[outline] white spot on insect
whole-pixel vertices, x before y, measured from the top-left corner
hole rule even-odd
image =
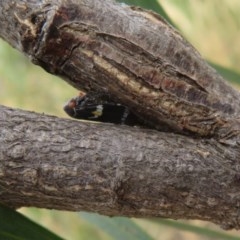
[[[88,118],[90,119],[94,119],[99,117],[102,116],[103,110],[103,105],[97,105],[96,110],[92,112],[93,116],[91,117]]]

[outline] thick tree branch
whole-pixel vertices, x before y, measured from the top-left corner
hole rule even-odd
[[[0,108],[0,201],[12,207],[33,206],[59,209],[96,211],[108,215],[145,216],[157,216],[175,218],[194,218],[212,221],[228,228],[240,228],[239,133],[239,124],[238,119],[240,114],[239,93],[226,84],[223,80],[177,32],[157,15],[140,9],[119,5],[110,0],[101,1],[97,0],[37,0],[27,1],[0,1],[0,36],[30,57],[32,61],[52,73],[62,77],[78,89],[100,91],[110,95],[113,99],[126,105],[148,124],[164,132],[119,126],[83,123],[9,109],[4,107]]]
[[[1,202],[13,207],[30,206],[78,211],[83,210],[98,212],[107,215],[120,215],[140,217],[160,217],[208,220],[219,224],[226,228],[239,228],[240,219],[239,212],[239,188],[240,184],[239,169],[239,160],[236,150],[224,146],[213,139],[192,139],[185,136],[151,130],[134,128],[125,126],[116,126],[109,124],[101,124],[85,123],[1,107],[0,116],[0,198]]]
[[[48,0],[18,1],[0,3],[0,21],[4,23],[0,30],[0,35],[14,46],[24,52],[35,62],[51,73],[61,76],[78,89],[104,92],[109,95],[115,100],[131,108],[131,110],[146,122],[158,129],[169,129],[186,134],[190,132],[203,136],[209,136],[218,135],[218,131],[225,123],[225,115],[239,115],[240,107],[238,101],[240,94],[224,83],[223,79],[204,61],[194,48],[183,39],[176,31],[157,15],[137,8],[132,8],[118,4],[110,0],[105,1],[93,0],[58,0],[52,1]]]

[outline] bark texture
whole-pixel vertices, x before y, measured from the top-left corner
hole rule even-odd
[[[137,8],[118,4],[110,0],[101,1],[97,0],[36,0],[24,1],[0,1],[0,36],[32,59],[34,63],[39,65],[49,72],[60,76],[78,89],[86,91],[99,91],[110,95],[113,99],[127,106],[150,126],[166,132],[104,124],[82,123],[0,107],[0,201],[12,207],[29,206],[71,210],[75,211],[82,210],[96,211],[108,215],[141,216],[145,217],[154,216],[173,218],[186,218],[208,220],[226,227],[240,229],[239,120],[240,112],[239,93],[226,84],[223,80],[179,34],[160,17],[154,13]]]
[[[227,228],[239,228],[240,218],[239,214],[240,194],[240,177],[239,173],[240,163],[237,151],[223,145],[212,139],[195,139],[176,134],[159,132],[154,130],[133,128],[125,126],[116,126],[109,124],[80,123],[77,121],[64,119],[33,113],[1,107],[0,124],[0,202],[12,207],[30,206],[78,211],[80,210],[91,211],[114,216],[118,215],[140,217],[166,217],[176,219],[199,219],[211,221]]]
[[[14,1],[10,3],[1,3],[0,19],[4,24],[0,31],[2,37],[29,56],[33,62],[41,66],[51,73],[61,76],[76,88],[86,91],[100,91],[110,95],[113,99],[127,106],[148,124],[158,129],[170,130],[186,134],[190,133],[202,136],[211,136],[218,135],[218,131],[225,123],[226,115],[236,116],[240,111],[240,105],[238,104],[239,94],[224,83],[222,78],[206,63],[192,46],[188,43],[170,26],[159,15],[137,8],[120,5],[110,0],[105,1],[91,0],[52,1],[48,0],[40,1]]]

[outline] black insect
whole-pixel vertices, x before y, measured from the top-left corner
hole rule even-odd
[[[105,122],[117,124],[123,124],[133,126],[137,125],[141,125],[137,116],[130,111],[129,108],[120,104],[117,104],[109,100],[107,96],[104,96],[100,94],[95,93],[91,93],[85,94],[81,93],[78,97],[73,98],[64,106],[64,110],[69,116],[77,119],[81,119],[90,121]]]

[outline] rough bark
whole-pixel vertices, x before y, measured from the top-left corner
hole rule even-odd
[[[21,50],[31,58],[33,62],[41,66],[48,71],[62,77],[75,87],[87,91],[100,91],[110,95],[113,99],[127,106],[147,123],[158,129],[169,129],[186,134],[190,132],[203,136],[212,136],[218,134],[218,129],[224,125],[225,121],[224,115],[236,116],[240,111],[240,106],[238,102],[239,94],[224,83],[222,78],[204,61],[194,48],[181,37],[176,31],[157,15],[140,9],[117,4],[110,0],[105,1],[91,0],[72,1],[57,0],[53,1],[47,0],[40,1],[14,1],[10,3],[1,3],[0,21],[4,23],[0,30],[0,35],[14,46]]]
[[[157,216],[173,218],[186,218],[207,220],[220,224],[226,228],[240,228],[239,200],[240,196],[239,157],[239,123],[237,119],[240,114],[239,93],[226,84],[223,80],[201,57],[194,48],[181,37],[176,31],[157,15],[140,9],[117,4],[109,0],[70,0],[38,0],[23,1],[0,2],[0,36],[12,45],[30,57],[32,61],[51,73],[59,75],[76,88],[87,91],[100,91],[110,95],[114,100],[126,105],[149,125],[166,132],[120,126],[83,123],[9,109],[1,106],[0,121],[0,187],[0,201],[12,207],[31,206],[60,209],[96,211],[108,215],[143,216]]]
[[[30,206],[77,211],[81,210],[98,212],[107,215],[119,215],[139,217],[166,217],[176,219],[200,219],[214,222],[226,228],[240,228],[239,204],[240,192],[239,160],[236,150],[224,146],[213,139],[195,139],[172,133],[164,133],[153,130],[136,128],[106,124],[80,123],[75,121],[1,107],[0,120],[1,124],[0,129],[1,134],[0,141],[0,201],[12,207]]]

